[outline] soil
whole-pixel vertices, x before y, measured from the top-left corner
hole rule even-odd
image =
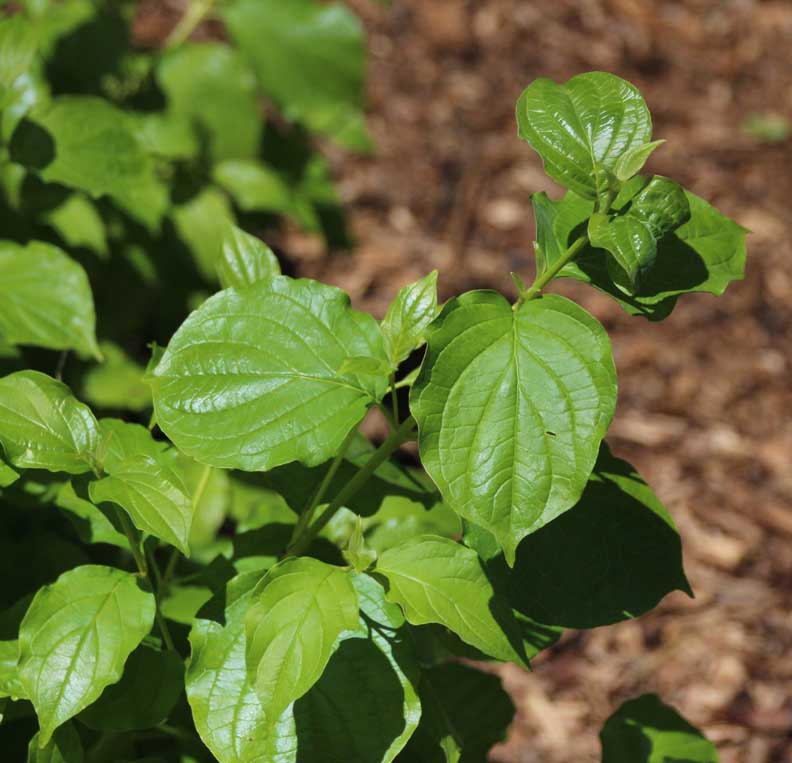
[[[528,195],[537,190],[560,192],[545,176],[537,156],[518,138],[512,109],[521,89],[539,75],[561,80],[594,68],[622,75],[640,87],[655,117],[655,136],[669,141],[650,160],[649,170],[675,178],[750,229],[748,276],[720,298],[702,295],[684,298],[662,325],[627,316],[607,298],[577,283],[558,289],[580,301],[603,322],[613,339],[620,381],[619,411],[608,439],[616,452],[634,463],[670,509],[683,535],[686,565],[697,598],[669,595],[656,611],[636,621],[587,632],[571,632],[535,662],[533,674],[508,667],[499,670],[519,709],[508,740],[494,750],[492,760],[504,763],[592,763],[600,758],[597,734],[604,720],[626,699],[652,690],[698,725],[718,744],[722,763],[788,763],[792,757],[792,347],[792,140],[765,141],[745,128],[750,117],[792,117],[792,5],[787,1],[731,0],[393,0],[353,0],[368,32],[370,51],[370,127],[377,149],[370,157],[354,157],[327,146],[357,245],[350,256],[325,254],[315,240],[292,230],[283,242],[301,272],[344,287],[357,305],[381,315],[397,288],[438,267],[443,298],[468,288],[493,287],[514,294],[509,270],[531,277],[533,226]]]

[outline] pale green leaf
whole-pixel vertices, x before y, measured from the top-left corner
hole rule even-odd
[[[496,292],[469,292],[447,303],[430,334],[428,351],[419,377],[411,390],[411,409],[419,425],[419,442],[423,464],[450,506],[463,517],[493,532],[511,564],[519,541],[572,507],[579,498],[596,460],[599,446],[612,417],[616,400],[616,378],[609,339],[601,325],[582,308],[560,296],[548,295],[522,303],[516,310]]]
[[[77,193],[73,193],[61,204],[54,209],[46,212],[43,216],[44,221],[57,232],[65,244],[71,248],[85,247],[93,251],[105,260],[109,255],[109,251],[105,227],[104,223],[95,205],[84,195]]]
[[[79,715],[79,721],[94,730],[119,732],[152,728],[165,721],[182,693],[184,678],[184,665],[181,658],[177,653],[156,650],[142,644],[128,658],[121,681],[106,688],[100,697]]]
[[[294,204],[291,191],[282,178],[273,170],[255,160],[227,160],[214,167],[213,176],[214,181],[227,191],[241,210],[245,212],[263,211],[268,212],[291,212]]]
[[[409,622],[415,625],[437,623],[453,631],[464,641],[488,655],[503,661],[524,662],[520,637],[509,606],[495,592],[476,553],[472,550],[452,540],[438,536],[421,535],[381,553],[375,570],[386,577],[389,583],[388,598],[402,607]]]
[[[166,449],[167,444],[154,439],[150,431],[144,426],[113,418],[101,418],[99,422],[100,444],[97,450],[97,457],[102,468],[107,473],[114,474],[131,457],[145,455],[158,461]]]
[[[86,565],[64,573],[56,582],[41,589],[36,595],[22,622],[19,635],[20,655],[19,670],[22,683],[36,710],[40,726],[40,745],[46,745],[57,727],[94,702],[106,687],[120,680],[126,659],[152,627],[154,616],[154,596],[140,589],[137,576],[116,569],[95,565]]]
[[[338,370],[339,374],[347,374],[375,376],[387,376],[392,368],[388,362],[380,358],[375,358],[363,356],[354,356],[344,360]]]
[[[364,100],[363,94],[365,53],[361,23],[351,11],[341,4],[323,4],[310,0],[239,0],[225,9],[224,18],[232,38],[251,61],[263,88],[282,108],[290,119],[300,120],[314,130],[323,132],[353,148],[365,147],[365,134],[362,129],[361,112]]]
[[[87,276],[82,267],[57,247],[40,242],[32,242],[24,246],[4,240],[0,245],[0,333],[11,344],[32,344],[54,349],[73,349],[85,356],[101,357],[95,335],[95,316],[93,298]]]
[[[18,480],[20,475],[0,458],[0,488],[8,487],[9,486]]]
[[[149,454],[127,457],[122,463],[116,466],[108,476],[90,484],[90,499],[96,503],[107,502],[118,504],[129,515],[137,528],[174,546],[186,555],[190,556],[189,537],[193,513],[192,501],[183,482],[177,473]]]
[[[104,359],[102,364],[93,366],[88,370],[83,379],[82,395],[93,405],[102,408],[127,409],[138,413],[151,407],[151,391],[143,380],[145,369],[129,357],[122,348],[111,342],[102,342],[99,348]]]
[[[614,170],[614,174],[619,181],[624,182],[628,180],[639,172],[653,152],[666,141],[664,140],[656,140],[631,149],[622,154],[616,163]]]
[[[626,702],[606,722],[600,734],[602,749],[602,763],[718,763],[719,757],[715,746],[697,729],[690,724],[674,709],[662,703],[656,695],[648,694]]]
[[[216,294],[193,313],[176,333],[151,376],[157,422],[179,449],[200,461],[214,466],[264,471],[296,459],[308,465],[318,465],[334,455],[349,432],[362,419],[369,405],[381,399],[387,379],[337,373],[345,358],[361,355],[384,358],[381,336],[373,318],[349,309],[349,298],[338,289],[311,281],[278,276],[240,291],[229,289]]]
[[[27,763],[84,763],[84,752],[80,738],[73,725],[69,723],[59,728],[44,748],[39,746],[40,733],[35,734],[29,743]]]
[[[153,159],[147,154],[134,129],[134,125],[125,113],[104,99],[88,96],[59,96],[47,110],[37,111],[34,123],[22,123],[15,133],[11,145],[11,153],[15,160],[35,170],[45,180],[82,190],[94,197],[110,196],[126,211],[152,230],[156,229],[169,203],[167,190],[156,177]]]
[[[275,254],[264,242],[229,223],[222,247],[222,253],[217,263],[217,270],[220,283],[223,288],[235,287],[242,288],[257,281],[268,280],[281,274],[280,264]]]
[[[389,307],[381,325],[387,355],[393,367],[397,367],[409,354],[425,340],[425,333],[429,325],[437,315],[437,271],[433,271],[418,281],[402,288]]]
[[[172,160],[185,160],[197,158],[200,150],[200,144],[193,123],[192,116],[189,112],[185,113],[176,113],[170,112],[142,112],[129,114],[134,125],[138,138],[150,154]]]
[[[157,77],[164,91],[170,112],[192,119],[208,134],[213,159],[217,161],[232,158],[254,157],[258,149],[262,122],[254,74],[236,50],[221,42],[185,43],[165,54],[157,69]]]
[[[228,471],[201,464],[186,456],[179,454],[178,465],[183,477],[188,494],[192,496],[193,515],[189,538],[189,544],[192,549],[202,549],[211,545],[217,537],[217,533],[225,520],[231,504],[231,486]]]
[[[5,640],[0,642],[0,698],[25,699],[26,695],[20,681],[18,669],[19,648],[17,640]]]
[[[544,78],[537,79],[524,90],[517,103],[516,113],[520,137],[528,141],[542,159],[547,174],[560,184],[590,200],[606,190],[601,177],[614,172],[621,157],[644,145],[651,139],[652,125],[648,108],[638,90],[628,82],[614,75],[602,72],[590,72],[573,77],[561,85]]]
[[[26,72],[33,62],[36,51],[36,38],[34,30],[22,14],[15,14],[0,19],[0,109],[6,105],[5,99],[7,92],[18,78]]]
[[[358,620],[358,600],[347,571],[308,557],[287,559],[269,570],[254,592],[251,606],[246,615],[246,658],[249,675],[270,724],[274,724],[290,703],[304,695],[319,679],[333,652],[338,638],[344,631],[354,629]]]
[[[18,468],[37,468],[78,474],[92,470],[95,462],[95,453],[99,438],[98,425],[89,408],[75,399],[66,385],[38,371],[20,371],[0,379],[0,442],[10,463]]]

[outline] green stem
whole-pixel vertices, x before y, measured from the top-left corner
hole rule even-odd
[[[397,428],[390,435],[338,494],[319,517],[302,536],[300,540],[290,545],[286,555],[298,555],[304,551],[338,511],[362,488],[378,467],[388,459],[390,455],[404,443],[411,439],[414,433],[415,425],[414,417],[410,416]]]
[[[290,548],[299,544],[302,535],[306,532],[315,512],[337,472],[349,447],[357,432],[357,428],[353,428],[343,442],[331,465],[311,499],[302,512],[292,534],[289,543]]]
[[[564,254],[556,260],[550,268],[540,275],[538,275],[530,287],[520,295],[519,304],[537,297],[548,283],[555,278],[564,266],[571,261],[589,241],[587,234],[583,234],[571,244]]]
[[[212,9],[215,0],[192,0],[187,10],[168,36],[165,42],[165,47],[168,48],[176,47],[186,41],[192,34],[198,25],[202,22]]]
[[[391,373],[389,378],[391,399],[394,423],[398,426],[399,418],[399,410],[398,397],[396,385],[395,373]]]
[[[117,507],[117,514],[121,525],[128,540],[135,563],[141,576],[146,577],[154,590],[155,606],[155,618],[167,649],[175,652],[175,646],[167,625],[160,609],[160,589],[152,583],[152,577],[144,555],[140,552],[139,543],[139,537],[127,514],[121,509]]]

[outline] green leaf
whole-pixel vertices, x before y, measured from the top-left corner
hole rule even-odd
[[[104,360],[103,364],[90,367],[83,377],[82,396],[95,406],[103,408],[125,409],[136,412],[141,412],[151,407],[151,390],[143,381],[145,369],[129,357],[122,348],[111,342],[102,342],[99,348]]]
[[[665,143],[665,140],[656,140],[631,149],[621,155],[614,168],[614,173],[618,181],[625,182],[631,178],[639,172],[656,148]]]
[[[224,290],[206,301],[179,329],[151,376],[157,422],[179,449],[200,461],[214,466],[264,471],[296,459],[309,466],[318,465],[334,455],[349,432],[362,419],[369,405],[383,397],[386,379],[337,373],[345,358],[361,355],[384,358],[381,336],[373,318],[349,309],[349,297],[339,290],[316,282],[278,276],[267,282],[261,281],[242,291]]]
[[[254,212],[258,211],[287,213],[293,210],[294,203],[291,191],[279,174],[256,160],[227,160],[214,167],[213,178],[216,183],[227,191],[241,210],[245,212]]]
[[[14,700],[27,698],[25,692],[20,682],[18,670],[19,647],[17,640],[8,640],[6,641],[0,641],[0,698],[10,698]]]
[[[131,457],[143,455],[159,460],[167,447],[166,443],[154,439],[150,431],[144,426],[113,418],[103,418],[99,420],[100,444],[97,450],[97,456],[104,471],[113,474],[124,465],[125,461]]]
[[[11,344],[30,344],[55,349],[73,349],[85,356],[101,357],[96,341],[94,304],[89,281],[83,268],[55,246],[35,241],[23,246],[4,240],[0,245],[0,332]]]
[[[614,298],[627,313],[661,321],[671,313],[679,295],[690,292],[703,292],[719,295],[723,293],[730,282],[743,279],[746,253],[745,242],[746,230],[719,212],[702,199],[686,191],[691,219],[660,240],[654,265],[645,275],[636,294],[630,296],[615,284],[608,268],[608,254],[603,250],[588,246],[578,254],[574,262],[564,267],[559,275],[589,283]],[[585,230],[584,226],[593,211],[594,205],[570,192],[563,199],[557,202],[550,201],[544,194],[536,194],[533,202],[543,208],[542,216],[537,215],[537,239],[556,243],[543,247],[548,267],[560,248],[564,249]]]
[[[407,746],[404,754],[397,760],[412,763],[487,763],[489,749],[496,743],[504,740],[515,713],[515,708],[509,696],[504,690],[498,677],[461,664],[447,664],[423,671],[420,690],[423,713],[419,727]]]
[[[58,727],[95,701],[106,687],[120,680],[126,659],[152,627],[154,616],[154,597],[141,589],[136,576],[116,569],[95,565],[85,565],[65,573],[53,584],[42,588],[36,595],[21,624],[19,636],[20,653],[19,670],[22,683],[36,710],[40,726],[40,745],[46,745]]]
[[[0,108],[4,108],[7,104],[6,99],[9,91],[17,79],[27,71],[33,62],[36,51],[36,39],[34,31],[29,22],[20,13],[0,19]]]
[[[10,463],[17,468],[36,468],[79,474],[92,470],[95,462],[95,453],[98,442],[98,425],[89,408],[75,399],[66,385],[38,371],[20,371],[0,379],[0,442]]]
[[[79,193],[73,193],[67,197],[65,201],[54,209],[45,213],[43,217],[46,223],[56,231],[66,245],[71,248],[85,247],[93,251],[105,260],[109,255],[109,251],[105,227],[104,223],[95,205],[86,197]]]
[[[229,223],[223,243],[221,257],[217,262],[218,277],[222,288],[243,288],[261,280],[269,280],[281,274],[280,265],[276,256],[264,242]]]
[[[427,329],[437,314],[437,271],[435,270],[420,280],[401,289],[389,307],[381,326],[387,355],[394,369],[416,348],[424,342]]]
[[[72,724],[67,724],[57,729],[52,738],[45,746],[41,747],[39,743],[41,736],[40,732],[34,735],[29,744],[28,751],[27,763],[84,763],[84,753],[80,737]]]
[[[542,158],[547,174],[561,185],[588,199],[594,199],[607,189],[603,184],[602,175],[615,172],[621,158],[646,144],[651,138],[652,126],[649,111],[639,91],[627,81],[608,73],[593,72],[574,76],[562,85],[543,78],[536,80],[524,90],[517,103],[517,120],[520,137],[526,140]]]
[[[655,260],[657,249],[657,244],[648,227],[639,220],[629,215],[621,216],[609,219],[607,215],[596,213],[589,219],[588,230],[589,239],[593,246],[608,250],[618,265],[616,271],[610,271],[614,276],[614,281],[631,293],[634,289],[641,273],[649,268]]]
[[[366,141],[362,126],[362,117],[365,51],[360,20],[341,4],[322,4],[309,0],[292,0],[286,4],[278,0],[239,0],[227,7],[223,15],[231,36],[243,53],[249,57],[263,88],[282,108],[289,119],[302,121],[315,131],[323,132],[352,148],[365,148]]]
[[[4,488],[9,486],[18,480],[20,475],[12,468],[0,459],[0,488]]]
[[[168,204],[168,191],[157,179],[153,160],[146,152],[126,114],[104,99],[87,96],[62,96],[55,99],[48,109],[36,112],[35,122],[22,123],[15,133],[11,145],[11,154],[14,160],[35,170],[44,180],[61,184],[84,191],[94,197],[110,196],[126,211],[150,229],[156,230]]]
[[[179,235],[188,246],[201,276],[209,282],[215,282],[217,278],[217,264],[219,260],[227,227],[235,219],[229,202],[225,194],[217,188],[207,187],[186,203],[173,209],[173,220]]]
[[[189,539],[191,549],[201,549],[211,545],[215,540],[229,510],[231,502],[231,485],[228,472],[199,463],[180,453],[176,464],[183,476],[188,494],[192,496],[193,515]]]
[[[352,567],[356,572],[363,572],[368,569],[375,563],[377,556],[376,551],[368,547],[363,536],[362,521],[360,517],[357,517],[353,530],[348,540],[346,547],[343,551],[344,558]]]
[[[68,512],[67,516],[81,541],[86,544],[105,543],[129,550],[129,544],[125,535],[119,532],[105,514],[92,503],[80,496],[88,494],[87,490],[83,490],[81,485],[81,495],[76,492],[72,481],[66,481],[61,486],[54,497],[54,504],[58,508]]]
[[[496,659],[523,663],[522,646],[516,623],[506,602],[496,595],[475,552],[449,539],[438,536],[422,535],[382,552],[375,569],[389,581],[388,598],[402,607],[409,622],[415,625],[435,623],[445,626],[455,633],[464,641]]]
[[[174,546],[187,556],[190,556],[189,537],[193,514],[192,501],[182,480],[178,474],[159,460],[149,455],[135,455],[127,458],[113,469],[108,476],[91,484],[89,489],[91,500],[97,503],[108,502],[117,504],[127,512],[137,528]]]
[[[419,442],[423,464],[450,506],[463,517],[493,532],[511,564],[519,541],[572,507],[580,496],[596,460],[599,445],[612,416],[616,400],[616,379],[609,339],[601,325],[583,309],[560,296],[548,295],[522,303],[515,309],[497,292],[478,291],[450,300],[433,326],[422,371],[411,392],[411,409],[419,425]]]
[[[342,632],[356,627],[358,618],[358,599],[349,577],[344,570],[307,557],[287,559],[269,570],[253,594],[253,602],[246,616],[246,657],[249,675],[270,724],[275,723],[290,703],[302,696],[313,686],[322,674]]]
[[[627,462],[612,456],[607,446],[603,444],[595,469],[578,504],[556,520],[524,540],[519,548],[514,569],[504,576],[509,582],[511,604],[515,609],[534,620],[547,625],[574,628],[593,628],[639,616],[655,607],[664,596],[674,590],[691,593],[683,568],[681,541],[670,515],[654,493]],[[479,553],[491,556],[481,547],[480,530],[476,537],[466,536]]]
[[[648,694],[623,704],[616,713],[607,720],[600,734],[602,749],[602,763],[718,763],[719,757],[714,745],[672,708],[662,703],[656,695]]]
[[[93,730],[118,732],[148,729],[156,726],[166,720],[183,691],[184,667],[182,660],[177,653],[160,651],[141,645],[128,657],[121,681],[106,688],[100,697],[91,705],[80,713],[79,720]]]
[[[460,519],[446,504],[438,503],[428,506],[400,496],[388,496],[382,503],[381,507],[375,514],[365,521],[366,541],[378,553],[403,542],[416,535],[429,534],[452,538],[460,536],[462,531]]]
[[[212,157],[216,160],[253,157],[257,153],[262,123],[254,74],[238,53],[226,44],[217,42],[186,43],[166,54],[157,68],[157,77],[165,93],[170,111],[176,115],[190,118],[209,134]]]

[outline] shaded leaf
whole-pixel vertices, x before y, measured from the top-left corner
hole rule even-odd
[[[31,739],[28,749],[27,763],[84,763],[84,751],[78,734],[72,724],[66,724],[58,729],[48,743],[43,747],[39,746],[40,732]]]
[[[93,405],[102,408],[127,409],[136,412],[141,412],[151,407],[151,390],[142,380],[146,370],[133,360],[117,345],[111,342],[102,342],[99,347],[104,360],[102,364],[91,367],[83,378],[82,395]]]

